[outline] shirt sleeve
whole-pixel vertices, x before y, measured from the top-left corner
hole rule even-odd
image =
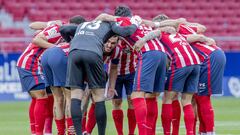
[[[59,31],[60,26],[58,25],[52,25],[54,26],[50,26],[44,29],[42,32],[47,39],[48,42],[52,43],[56,43],[61,37],[61,35]]]
[[[77,27],[76,25],[64,25],[66,26],[61,26],[60,29],[61,36],[66,40],[64,41],[70,42],[72,38],[73,37],[74,37]]]
[[[128,26],[120,26],[118,22],[111,22],[112,27],[112,31],[118,35],[123,36],[121,37],[126,37],[131,35],[137,30],[137,26],[134,24],[132,24]]]

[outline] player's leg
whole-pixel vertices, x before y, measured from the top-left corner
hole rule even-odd
[[[87,133],[86,128],[87,124],[86,126],[87,122],[87,110],[88,106],[91,93],[91,91],[87,88],[84,92],[84,97],[83,95],[82,103],[81,107],[83,115],[82,122],[82,128],[83,134]]]
[[[128,135],[134,135],[134,133],[136,126],[136,120],[133,106],[131,98],[131,94],[133,90],[133,85],[135,73],[131,73],[127,75],[126,75],[124,83],[125,88],[127,97],[128,105],[127,115],[128,119],[128,126],[129,130]]]
[[[83,53],[79,50],[74,50],[70,52],[68,58],[67,77],[66,82],[66,86],[71,88],[71,113],[74,127],[77,135],[82,135],[82,131],[81,126],[82,119],[81,102],[82,99],[84,94],[84,80],[85,72],[81,54]]]
[[[106,126],[107,120],[106,110],[105,103],[105,99],[104,95],[105,91],[104,89],[106,84],[105,73],[103,65],[103,61],[101,57],[97,54],[89,51],[82,51],[81,59],[83,59],[84,63],[84,68],[86,71],[87,76],[88,80],[89,89],[91,89],[93,99],[95,103],[95,112],[96,120],[98,127],[98,134],[101,135],[105,135]]]
[[[194,65],[187,68],[191,69],[191,70],[188,75],[184,85],[184,89],[182,93],[181,103],[183,107],[184,117],[185,126],[186,130],[186,134],[188,134],[190,135],[194,133],[193,129],[194,127],[194,123],[195,119],[194,112],[191,102],[192,102],[192,98],[194,93],[197,92],[197,88],[199,79],[200,71],[200,66],[198,65]]]
[[[47,135],[52,135],[52,130],[53,116],[53,112],[54,100],[51,89],[48,87],[46,87],[46,90],[48,97],[47,109],[45,123],[44,130],[44,134]]]
[[[94,129],[94,128],[96,124],[95,109],[95,103],[92,101],[89,111],[87,116],[88,116],[87,126],[86,127],[87,133],[91,134],[93,129]]]
[[[173,111],[173,115],[172,120],[173,118],[172,123],[172,135],[178,135],[179,133],[180,124],[181,112],[181,108],[180,103],[178,99],[178,94],[173,98],[172,105]]]
[[[31,97],[36,98],[36,102],[35,104],[34,111],[35,125],[36,135],[43,135],[43,133],[45,121],[46,116],[45,113],[47,110],[47,104],[48,100],[47,95],[45,88],[45,85],[44,84],[40,84],[32,88],[32,90],[30,90],[30,93]]]
[[[214,110],[211,103],[211,95],[214,94],[222,94],[222,82],[225,64],[226,64],[226,58],[224,52],[220,50],[216,50],[210,55],[210,59],[206,62],[207,66],[207,83],[206,81],[207,87],[207,92],[208,93],[199,95],[200,104],[202,116],[203,116],[203,120],[205,125],[205,129],[207,134],[214,134]]]
[[[171,125],[173,117],[173,110],[177,109],[172,107],[174,107],[172,104],[173,101],[177,95],[177,93],[182,92],[184,87],[184,85],[188,71],[185,71],[188,67],[181,68],[177,69],[173,67],[169,70],[167,72],[167,80],[165,85],[165,89],[166,89],[164,93],[162,107],[162,112],[161,116],[162,120],[162,124],[164,131],[165,134],[171,134]],[[178,108],[177,110],[179,110]],[[178,134],[177,132],[176,134]]]
[[[54,117],[56,125],[58,130],[58,134],[60,135],[64,135],[65,131],[65,124],[64,109],[64,100],[63,89],[60,87],[51,87],[52,92],[54,97]]]
[[[165,53],[161,53],[161,56],[158,62],[157,68],[155,72],[154,82],[153,93],[146,93],[145,95],[147,107],[148,112],[147,116],[147,120],[148,124],[152,128],[147,134],[151,135],[155,135],[156,133],[156,126],[158,115],[158,96],[161,94],[159,93],[164,91],[165,78],[166,74],[166,67],[167,57]]]
[[[147,106],[145,98],[145,92],[152,93],[154,89],[155,77],[156,72],[159,64],[161,62],[162,54],[161,52],[157,51],[150,51],[144,53],[138,57],[138,61],[137,68],[135,76],[134,83],[133,91],[131,95],[131,96],[133,103],[135,114],[136,119],[140,135],[143,134],[145,135],[148,129],[150,129],[151,128],[147,126]]]
[[[123,75],[118,75],[116,82],[115,90],[117,91],[117,95],[114,96],[112,100],[113,109],[112,110],[112,115],[115,125],[118,135],[123,135],[123,118],[124,116],[122,108],[122,94],[124,79],[124,75],[122,76]]]
[[[198,117],[198,112],[197,108],[198,110],[197,105],[197,101],[196,96],[198,95],[194,94],[192,100],[192,104],[194,112],[194,116],[195,116],[193,130],[193,134],[196,135],[196,132],[197,120],[199,116]]]
[[[128,126],[129,132],[128,130],[128,135],[134,135],[135,130],[136,126],[136,120],[134,110],[133,104],[131,98],[131,97],[129,94],[127,98],[128,104],[127,116],[128,120]]]
[[[147,125],[152,128],[149,130],[148,130],[147,134],[150,135],[155,135],[156,133],[156,126],[158,115],[158,105],[157,101],[159,93],[147,93],[145,94],[147,109]]]

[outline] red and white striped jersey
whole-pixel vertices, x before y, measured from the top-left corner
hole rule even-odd
[[[45,50],[45,48],[41,48],[38,46],[32,43],[31,42],[19,58],[17,63],[17,67],[23,68],[24,69],[29,70],[33,73],[42,74],[42,68],[40,62],[40,58],[42,54]],[[61,26],[54,25],[46,28],[41,32],[39,33],[43,33],[47,38],[48,42],[56,44],[61,38],[59,31],[59,27]]]
[[[115,59],[119,59],[120,57],[121,47],[118,45],[117,45],[111,54],[107,56],[108,55],[103,55],[103,58],[104,64],[108,64],[112,61],[111,60]]]
[[[200,61],[198,56],[191,46],[190,45],[182,35],[178,33],[174,34],[170,34],[165,32],[162,32],[162,36],[160,41],[161,41],[166,49],[167,53],[171,60],[171,68],[182,68],[186,66],[197,65],[195,64],[200,64]]]
[[[55,47],[58,47],[62,49],[68,57],[70,45],[71,44],[64,42],[59,44]]]
[[[129,74],[135,72],[135,70],[137,59],[137,54],[133,52],[133,51],[124,41],[120,40],[119,43],[110,56],[104,56],[104,64],[109,64],[111,60],[115,60],[114,59],[118,61],[116,64],[118,64],[118,75],[124,75]]]
[[[125,37],[124,40],[131,48],[133,47],[136,41],[143,37],[151,31],[154,30],[150,27],[144,26],[145,25],[140,25],[135,32],[135,33],[128,37]],[[160,39],[157,38],[147,41],[147,43],[142,47],[141,52],[143,53],[149,51],[158,50],[164,52],[165,52],[165,50],[163,46],[159,40]],[[121,26],[127,26],[131,24],[130,19],[131,18],[121,17],[116,20],[120,23]]]
[[[51,26],[50,26],[46,28],[41,32],[39,33],[43,33],[47,39],[49,43],[53,43],[58,44],[61,40],[61,35],[59,31],[60,27],[61,26],[56,24]]]
[[[191,43],[191,45],[199,57],[202,63],[205,59],[207,59],[208,57],[213,51],[221,49],[218,46],[214,45],[209,46],[201,42],[193,42],[195,43]],[[196,34],[197,28],[197,27],[190,26],[192,27],[190,27],[186,25],[182,24],[179,27],[179,33],[183,35],[186,39],[187,35]]]
[[[119,44],[121,47],[120,57],[118,67],[118,75],[126,75],[132,73],[136,72],[135,71],[136,66],[137,62],[137,53],[133,52],[133,51],[122,39]]]

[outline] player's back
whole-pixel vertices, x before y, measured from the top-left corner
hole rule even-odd
[[[74,49],[85,50],[91,51],[96,53],[101,56],[102,56],[103,52],[103,48],[102,50],[103,45],[110,37],[114,35],[114,34],[111,28],[111,24],[107,22],[97,21],[93,21],[91,22],[85,22],[81,24],[77,27],[75,35],[71,42],[71,46],[70,51]]]

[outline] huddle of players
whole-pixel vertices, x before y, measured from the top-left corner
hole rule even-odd
[[[214,134],[214,116],[210,98],[211,94],[221,94],[221,85],[225,60],[224,53],[216,46],[214,41],[201,34],[206,30],[204,26],[194,23],[190,23],[183,19],[170,19],[164,15],[159,15],[151,21],[143,20],[137,16],[132,16],[130,9],[128,7],[120,6],[115,11],[115,16],[104,14],[99,15],[93,22],[85,22],[82,18],[79,25],[64,25],[60,27],[58,23],[44,29],[41,33],[27,49],[29,53],[23,52],[23,58],[32,54],[34,56],[29,60],[23,60],[19,59],[18,67],[19,73],[23,87],[28,86],[27,90],[32,90],[29,92],[33,99],[30,108],[29,114],[35,117],[30,119],[31,125],[35,123],[35,133],[38,135],[43,134],[45,118],[44,112],[47,104],[47,97],[42,76],[42,70],[38,59],[44,51],[41,61],[46,80],[46,87],[50,85],[54,98],[54,116],[58,130],[58,134],[65,134],[65,119],[67,120],[68,130],[68,134],[74,134],[72,124],[77,135],[81,135],[83,131],[81,103],[84,96],[85,82],[86,81],[91,92],[94,103],[93,109],[95,116],[95,120],[98,126],[98,134],[102,135],[105,134],[106,122],[106,114],[104,90],[106,83],[103,58],[111,60],[108,86],[107,90],[111,97],[117,89],[117,93],[114,97],[113,102],[114,108],[112,112],[115,124],[118,134],[123,134],[123,112],[121,109],[121,100],[122,88],[124,84],[127,91],[129,106],[128,112],[129,128],[129,134],[134,134],[134,130],[137,122],[139,134],[143,135],[147,134],[151,135],[155,134],[158,111],[157,97],[159,96],[160,92],[164,92],[161,118],[164,134],[178,134],[181,112],[180,104],[178,100],[178,94],[181,95],[181,103],[183,107],[185,126],[187,135],[195,134],[196,119],[192,105],[192,99],[195,101],[197,108],[196,114],[199,118],[200,123],[199,130],[199,134]],[[105,43],[109,38],[116,35],[121,36],[119,45]],[[69,44],[65,43],[58,44],[55,48],[52,43],[56,44],[61,35],[67,43],[71,41],[69,50]],[[66,98],[66,106],[63,105],[64,95]],[[29,66],[23,67],[24,63],[30,63]],[[31,62],[37,62],[37,64],[31,66]],[[65,89],[65,87],[70,87],[71,91]],[[115,36],[115,42],[120,39]],[[32,134],[34,134],[32,125],[31,127]],[[109,56],[104,55],[104,50]],[[42,48],[49,48],[46,51]],[[32,104],[36,104],[32,109]],[[64,117],[64,107],[66,112]],[[52,30],[51,27],[57,27]],[[36,40],[40,38],[45,40]],[[32,47],[37,49],[28,49]]]

